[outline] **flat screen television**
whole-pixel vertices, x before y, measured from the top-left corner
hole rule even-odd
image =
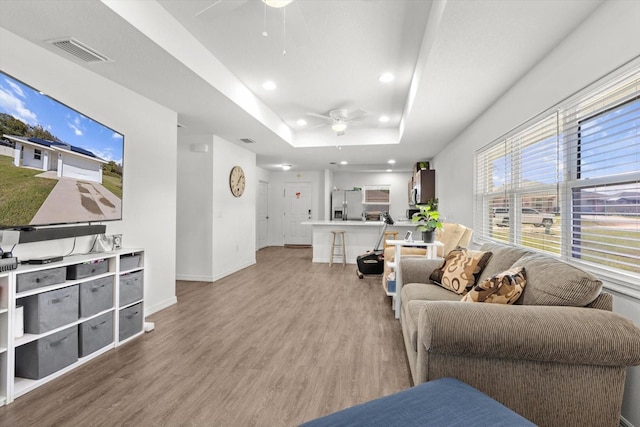
[[[0,229],[27,228],[38,226],[97,222],[122,219],[123,162],[124,135],[88,117],[5,73],[0,70]]]

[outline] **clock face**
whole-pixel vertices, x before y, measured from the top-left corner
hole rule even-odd
[[[243,169],[239,166],[234,166],[231,170],[229,181],[230,189],[232,193],[235,197],[240,197],[243,193],[245,189],[245,175]]]

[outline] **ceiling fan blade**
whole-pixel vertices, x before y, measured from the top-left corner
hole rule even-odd
[[[370,112],[366,110],[362,109],[358,109],[348,114],[346,118],[349,122],[350,121],[357,119],[362,118],[370,114]]]
[[[327,120],[331,120],[333,119],[329,116],[324,115],[315,113],[307,113],[308,117],[309,116],[321,118]]]
[[[322,127],[328,126],[328,124],[326,123],[319,123],[321,124],[316,124],[316,125],[305,128],[305,130],[309,130],[316,129]]]
[[[195,14],[195,16],[204,19],[212,19],[217,17],[223,14],[234,10],[244,5],[249,0],[213,0],[211,4]]]

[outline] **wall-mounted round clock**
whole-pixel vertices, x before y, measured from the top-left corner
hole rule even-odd
[[[229,182],[231,193],[236,197],[240,197],[243,193],[245,189],[245,175],[243,169],[239,166],[234,166],[231,170],[229,178]]]

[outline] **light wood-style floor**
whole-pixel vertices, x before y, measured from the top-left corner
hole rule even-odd
[[[111,351],[0,409],[0,426],[291,426],[375,398],[407,388],[410,382],[399,322],[393,318],[389,297],[384,296],[379,277],[357,278],[354,265],[312,264],[311,249],[271,247],[257,252],[257,264],[216,282],[177,282],[178,303],[148,318],[157,328],[136,340]]]

